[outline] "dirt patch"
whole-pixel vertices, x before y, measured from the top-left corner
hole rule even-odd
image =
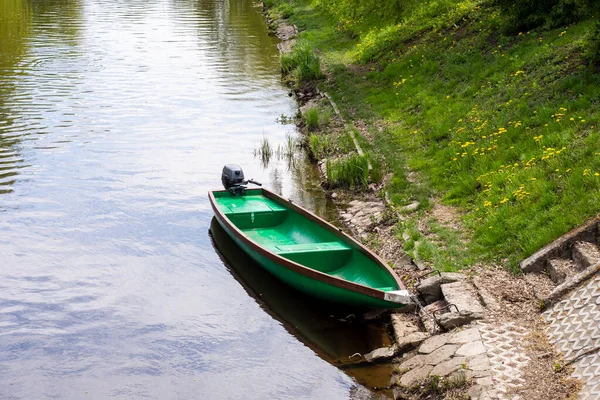
[[[436,202],[434,206],[431,211],[431,215],[438,221],[443,225],[450,227],[457,230],[461,228],[460,219],[460,215],[456,209],[446,205],[441,204]]]
[[[571,372],[571,368],[567,367],[563,367],[562,361],[559,357],[554,348],[549,342],[543,330],[543,324],[538,324],[532,332],[526,338],[526,343],[524,347],[527,355],[531,360],[523,370],[523,376],[524,384],[517,389],[513,389],[510,394],[519,394],[521,398],[535,400],[560,399],[576,399],[582,384],[577,380],[570,377]]]

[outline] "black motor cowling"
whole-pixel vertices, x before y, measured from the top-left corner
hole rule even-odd
[[[244,175],[243,171],[240,166],[233,164],[228,164],[223,167],[222,175],[221,180],[222,178],[222,183],[225,189],[229,189],[233,186],[244,184]]]

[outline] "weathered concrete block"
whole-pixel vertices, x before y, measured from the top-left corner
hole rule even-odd
[[[424,326],[427,332],[433,335],[437,334],[437,333],[441,332],[441,329],[435,321],[433,317],[433,311],[443,308],[446,304],[444,301],[440,300],[429,305],[423,308],[419,311],[419,315]]]
[[[450,304],[454,304],[458,309],[458,314],[465,317],[471,317],[471,320],[476,319],[480,319],[484,317],[484,310],[475,293],[475,288],[470,284],[466,282],[456,282],[452,283],[447,283],[442,286],[442,292],[446,301]]]
[[[561,259],[552,259],[547,262],[547,269],[548,275],[553,282],[558,285],[565,281],[568,277],[572,276],[577,272],[571,260]]]
[[[396,340],[396,341],[400,341],[404,337],[408,335],[419,331],[418,327],[414,323],[412,319],[406,314],[391,314],[391,320],[392,326]]]
[[[600,251],[597,246],[592,243],[588,242],[579,241],[573,245],[572,254],[572,258],[575,264],[580,271],[585,269],[594,264],[600,262]]]
[[[472,314],[468,313],[464,313],[450,312],[442,315],[438,317],[438,322],[444,329],[449,330],[465,325],[471,322],[475,319]],[[483,318],[482,316],[478,318]]]
[[[541,249],[524,260],[519,265],[521,270],[526,273],[533,272],[543,272],[546,266],[546,261],[553,258],[571,258],[571,244],[576,241],[598,242],[598,225],[600,221],[600,217],[596,217],[580,227],[573,230]]]
[[[443,295],[441,289],[441,285],[443,284],[455,282],[466,279],[465,275],[458,273],[441,273],[441,275],[435,275],[427,278],[420,282],[416,289],[420,294],[425,302],[429,304],[442,299]]]

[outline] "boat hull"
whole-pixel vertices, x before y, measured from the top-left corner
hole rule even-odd
[[[228,191],[209,191],[209,199],[217,221],[232,240],[257,263],[283,282],[309,295],[329,301],[368,308],[403,308],[414,303],[400,279],[384,261],[357,241],[326,221],[276,194],[265,189],[251,189],[240,195],[233,195]]]
[[[314,279],[303,274],[299,273],[277,263],[254,249],[239,237],[237,233],[230,229],[229,224],[216,214],[216,219],[227,234],[245,253],[263,268],[283,282],[306,294],[319,298],[323,300],[333,302],[368,308],[403,308],[406,304],[401,304],[370,296]]]

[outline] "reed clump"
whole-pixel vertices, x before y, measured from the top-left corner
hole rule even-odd
[[[322,78],[323,74],[321,70],[321,61],[319,56],[314,51],[311,45],[305,42],[299,42],[294,47],[291,53],[287,54],[282,54],[280,57],[280,63],[281,71],[285,74],[292,75],[299,86]]]
[[[360,189],[368,186],[369,180],[369,161],[367,156],[354,153],[342,158],[331,160],[327,160],[326,164],[327,178],[328,184],[332,187],[338,187],[350,189]]]

